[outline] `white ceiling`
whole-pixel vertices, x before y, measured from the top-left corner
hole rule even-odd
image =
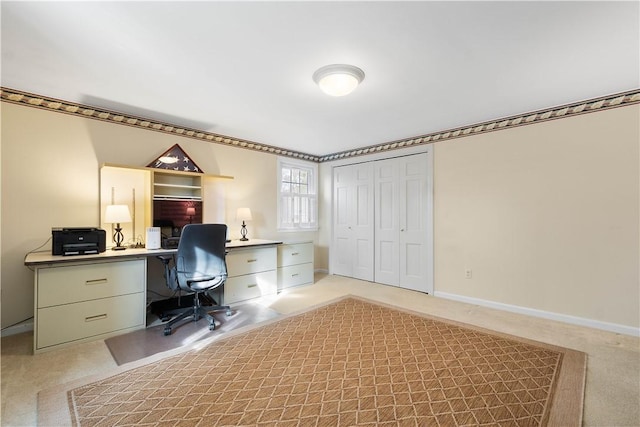
[[[331,2],[120,2],[2,2],[2,86],[102,108],[315,155],[323,155],[406,138],[620,92],[640,88],[640,2]],[[333,98],[321,93],[310,77],[317,68],[331,63],[349,63],[364,69],[366,76],[360,87],[348,97]]]

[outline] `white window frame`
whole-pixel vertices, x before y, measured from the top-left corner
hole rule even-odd
[[[287,158],[278,157],[277,172],[277,223],[278,231],[318,231],[318,167],[316,163],[295,160]],[[308,175],[307,186],[307,193],[303,194],[283,191],[283,171],[287,169],[296,169],[300,171],[306,171]],[[307,206],[307,212],[305,213],[303,207]]]

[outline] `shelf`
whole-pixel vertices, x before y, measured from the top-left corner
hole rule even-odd
[[[200,196],[184,195],[168,195],[156,194],[153,196],[153,200],[171,200],[192,201],[201,201],[202,197]]]
[[[178,188],[187,189],[196,189],[198,190],[202,188],[200,186],[192,185],[175,184],[159,183],[154,183],[154,187]]]
[[[136,167],[106,163],[102,163],[100,177],[101,228],[109,229],[112,225],[104,222],[104,214],[107,204],[128,204],[132,210],[133,222],[124,226],[125,236],[138,239],[140,235],[158,219],[170,219],[180,226],[191,220],[203,222],[224,222],[225,204],[223,186],[225,181],[232,180],[232,176],[213,175],[193,172],[177,171],[144,167]],[[196,216],[186,216],[186,207],[196,207]]]
[[[201,175],[192,175],[176,174],[172,172],[160,171],[155,171],[153,175],[153,200],[173,200],[198,201],[202,200],[201,186],[202,182]]]

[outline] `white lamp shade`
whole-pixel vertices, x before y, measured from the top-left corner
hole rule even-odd
[[[238,208],[236,214],[236,219],[239,221],[250,221],[252,220],[252,216],[250,208]]]
[[[105,213],[105,223],[127,223],[132,221],[129,209],[127,205],[107,205]]]

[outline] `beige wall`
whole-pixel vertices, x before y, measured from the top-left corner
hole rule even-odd
[[[99,169],[102,162],[144,167],[177,142],[207,174],[232,175],[234,180],[225,183],[226,203],[226,221],[230,229],[230,238],[239,238],[240,224],[234,219],[237,207],[251,207],[254,220],[248,223],[249,238],[278,239],[288,241],[317,240],[317,232],[295,233],[278,233],[276,229],[276,178],[277,156],[211,143],[12,104],[2,102],[2,151],[1,252],[2,328],[33,317],[33,273],[22,263],[26,253],[44,244],[43,249],[50,250],[51,228],[61,226],[99,226]],[[324,269],[322,251],[318,251],[316,268]]]
[[[638,328],[640,324],[639,183],[640,107],[636,105],[438,143],[434,150],[435,285],[436,294],[442,292]],[[472,279],[465,279],[466,268],[472,269]]]
[[[434,179],[435,291],[629,326],[639,328],[639,124],[640,109],[637,105],[442,142],[434,145]],[[225,185],[227,221],[234,239],[239,236],[239,225],[234,217],[236,207],[251,207],[255,219],[249,225],[249,237],[290,240],[315,240],[315,269],[328,269],[331,234],[331,163],[320,164],[320,231],[316,233],[278,233],[276,229],[276,156],[22,106],[2,102],[2,171],[1,242],[2,328],[33,316],[33,275],[23,264],[23,255],[48,241],[53,226],[97,225],[99,218],[99,165],[105,162],[143,167],[172,145],[178,143],[206,173],[235,176]],[[472,279],[464,279],[464,269],[472,269]]]

